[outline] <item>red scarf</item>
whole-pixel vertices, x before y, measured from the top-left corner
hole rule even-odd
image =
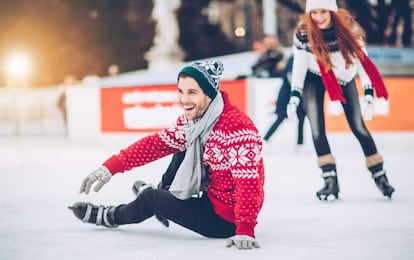
[[[332,101],[340,100],[341,102],[346,103],[346,99],[344,97],[342,87],[338,83],[337,79],[332,69],[327,70],[326,72],[324,64],[318,60],[317,61],[321,74],[322,80],[329,95]],[[383,97],[388,100],[388,94],[385,85],[381,76],[376,66],[368,56],[364,54],[364,59],[360,60],[362,65],[364,69],[367,73],[371,81],[376,93],[377,97]]]

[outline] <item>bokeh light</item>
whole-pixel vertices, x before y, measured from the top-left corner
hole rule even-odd
[[[6,58],[4,64],[4,73],[6,78],[11,80],[16,79],[22,79],[28,76],[32,73],[32,62],[31,58],[27,53],[21,52],[16,52],[9,54]]]
[[[245,29],[242,27],[237,27],[234,32],[236,37],[245,37],[246,33]]]

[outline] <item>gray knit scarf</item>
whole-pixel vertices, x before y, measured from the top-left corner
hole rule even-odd
[[[213,99],[205,113],[199,120],[189,122],[185,129],[187,142],[187,148],[185,156],[181,164],[169,189],[170,192],[177,198],[183,200],[190,198],[190,197],[199,193],[201,189],[201,184],[206,178],[206,173],[205,168],[202,162],[202,158],[204,151],[204,146],[210,133],[219,117],[222,113],[224,106],[224,102],[221,94],[219,91],[214,99]]]

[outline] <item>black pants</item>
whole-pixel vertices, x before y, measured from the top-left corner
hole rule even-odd
[[[297,135],[297,139],[296,144],[301,145],[304,143],[304,126],[305,116],[304,112],[298,112],[298,116]],[[277,118],[267,131],[263,139],[266,141],[268,141],[281,124],[286,118],[287,120],[287,115],[285,114],[277,114]]]
[[[268,141],[274,133],[287,117],[287,106],[289,102],[290,98],[291,86],[289,82],[288,75],[289,67],[291,70],[291,63],[290,59],[288,64],[283,76],[283,82],[278,94],[276,102],[275,113],[277,114],[277,118],[267,131],[263,139],[263,140]],[[304,130],[305,112],[303,108],[302,104],[300,104],[297,110],[298,123],[297,128],[297,140],[296,144],[300,145],[303,144],[304,135],[303,134]]]
[[[325,88],[321,78],[311,73],[308,73],[305,82],[303,92],[303,103],[306,114],[309,120],[315,149],[318,156],[326,155],[331,153],[330,147],[326,135],[324,112],[324,104]],[[343,107],[347,121],[353,133],[358,140],[366,157],[377,153],[377,149],[375,143],[362,118],[358,94],[356,88],[355,82],[354,80],[342,88],[347,104],[341,103]]]
[[[120,225],[124,224],[139,223],[155,215],[163,217],[206,237],[219,238],[226,238],[235,235],[235,231],[236,227],[234,223],[228,222],[216,214],[206,192],[200,198],[192,198],[185,200],[179,200],[167,190],[161,189],[148,189],[144,191],[133,201],[128,204],[118,206],[115,211],[115,222]],[[171,182],[175,173],[184,157],[184,152],[174,155],[166,173],[163,176],[163,184],[159,186],[167,187]]]

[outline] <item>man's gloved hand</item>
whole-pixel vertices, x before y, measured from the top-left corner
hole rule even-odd
[[[374,107],[373,103],[374,99],[372,95],[365,95],[362,106],[362,111],[363,117],[365,121],[371,121],[374,113]]]
[[[94,188],[94,191],[97,192],[111,179],[112,175],[108,169],[104,166],[101,166],[96,170],[87,175],[82,182],[79,193],[83,193],[88,194],[90,191],[91,187],[96,181],[97,183]]]
[[[259,248],[260,246],[256,240],[254,238],[247,235],[235,235],[235,236],[228,238],[226,242],[226,246],[229,247],[235,246],[239,249],[246,249]]]
[[[289,102],[287,106],[287,116],[289,120],[296,120],[297,118],[297,108],[300,102],[300,99],[297,97],[295,96],[291,96]]]

